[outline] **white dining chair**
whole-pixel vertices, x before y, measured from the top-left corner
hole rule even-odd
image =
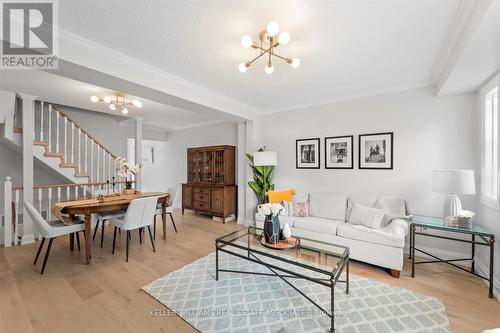
[[[101,223],[101,237],[100,246],[102,249],[103,245],[104,232],[106,221],[108,221],[114,217],[122,217],[125,215],[125,211],[121,210],[122,211],[112,212],[97,213],[93,214],[93,224],[94,230],[93,234],[92,241],[94,241],[96,233]],[[108,190],[96,190],[92,192],[94,197],[100,195],[105,195],[110,194]]]
[[[175,188],[169,188],[167,192],[171,194],[174,193],[169,198],[166,209],[166,214],[169,215],[175,231],[176,233],[178,232],[175,223],[174,219],[172,214],[174,209],[172,205],[176,202],[179,191]],[[158,203],[154,218],[153,233],[153,238],[156,239],[156,218],[158,215],[162,215],[162,205]]]
[[[54,239],[61,236],[68,235],[77,234],[78,247],[79,249],[79,241],[78,232],[84,232],[85,226],[82,220],[74,220],[74,224],[68,226],[59,220],[51,221],[46,221],[36,209],[28,202],[24,201],[24,205],[28,213],[42,238],[42,239],[34,260],[33,265],[36,265],[38,259],[46,239],[49,239],[49,243],[46,252],[40,274],[43,274],[46,266],[52,245]]]
[[[153,222],[153,218],[157,207],[158,197],[153,196],[143,198],[135,199],[131,201],[125,214],[123,217],[114,217],[110,219],[110,223],[115,226],[114,230],[112,254],[115,250],[116,236],[117,229],[119,228],[126,231],[126,260],[128,263],[129,249],[129,243],[131,239],[130,232],[131,230],[140,229],[147,226],[153,250],[155,252],[154,242],[152,232],[150,227]]]

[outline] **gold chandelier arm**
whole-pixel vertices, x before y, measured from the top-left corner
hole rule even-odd
[[[267,53],[270,53],[271,48],[267,49],[262,48],[256,45],[253,46],[253,47],[261,50],[262,52],[258,56],[247,62],[246,61],[246,66],[248,67],[255,61]]]

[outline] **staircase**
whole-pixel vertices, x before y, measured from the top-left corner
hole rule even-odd
[[[33,109],[34,122],[33,135],[33,156],[35,163],[35,168],[42,167],[59,178],[64,179],[58,184],[33,185],[33,204],[42,215],[49,220],[53,218],[51,211],[52,204],[56,202],[91,197],[95,190],[105,189],[109,192],[120,192],[124,187],[125,180],[119,181],[116,174],[115,156],[69,116],[50,103],[42,101],[34,101],[33,108],[28,108],[23,111],[23,99],[15,94],[0,91],[0,142],[23,155],[23,137],[22,118],[23,112]],[[3,217],[4,227],[0,226],[0,244],[7,246],[19,244],[24,232],[23,211],[23,193],[26,189],[21,185],[13,185],[10,177],[6,177],[4,184]],[[37,238],[37,233],[34,229],[34,237]]]
[[[117,157],[101,144],[70,117],[52,104],[36,100],[34,117],[35,121],[34,131],[33,154],[36,160],[44,167],[64,178],[67,182],[77,184],[86,184],[94,182],[111,182],[116,179],[114,159]],[[0,139],[12,148],[22,153],[22,134],[21,119],[22,115],[19,109],[20,98],[16,97],[15,101],[14,112],[4,118],[3,133],[0,133]]]

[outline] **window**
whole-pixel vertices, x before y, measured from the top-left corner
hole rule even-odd
[[[482,194],[484,203],[493,205],[498,208],[498,189],[499,185],[498,180],[498,86],[493,87],[495,88],[489,90],[484,96],[484,160]]]

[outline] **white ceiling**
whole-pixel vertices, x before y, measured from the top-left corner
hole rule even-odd
[[[306,1],[178,0],[174,1],[132,0],[71,1],[61,0],[59,4],[61,28],[69,31],[187,80],[215,91],[250,106],[263,113],[279,111],[317,104],[321,104],[360,96],[414,88],[431,84],[431,72],[451,27],[461,0],[362,0]],[[275,63],[275,74],[265,75],[263,62],[258,62],[244,74],[238,73],[237,66],[254,55],[254,51],[240,47],[240,39],[243,34],[256,35],[273,19],[292,36],[290,44],[280,47],[280,53],[286,56],[299,57],[302,61],[301,67],[295,70],[283,63]]]
[[[143,107],[139,109],[131,107],[126,117],[117,111],[111,111],[106,103],[94,103],[90,101],[90,96],[95,95],[102,97],[106,95],[112,95],[113,90],[108,89],[88,84],[49,73],[41,71],[31,70],[9,70],[7,71],[2,71],[0,77],[0,90],[21,92],[33,95],[39,97],[44,101],[71,106],[79,108],[112,114],[129,118],[133,118],[138,116],[143,117],[143,124],[162,129],[171,130],[188,127],[213,121],[213,119],[201,114],[187,111],[134,96],[129,95],[125,96],[130,100],[137,98],[143,103]]]
[[[492,2],[491,6],[482,21],[466,49],[460,58],[451,74],[447,84],[442,91],[443,94],[451,94],[472,92],[483,85],[489,79],[500,69],[500,1],[497,0]]]

